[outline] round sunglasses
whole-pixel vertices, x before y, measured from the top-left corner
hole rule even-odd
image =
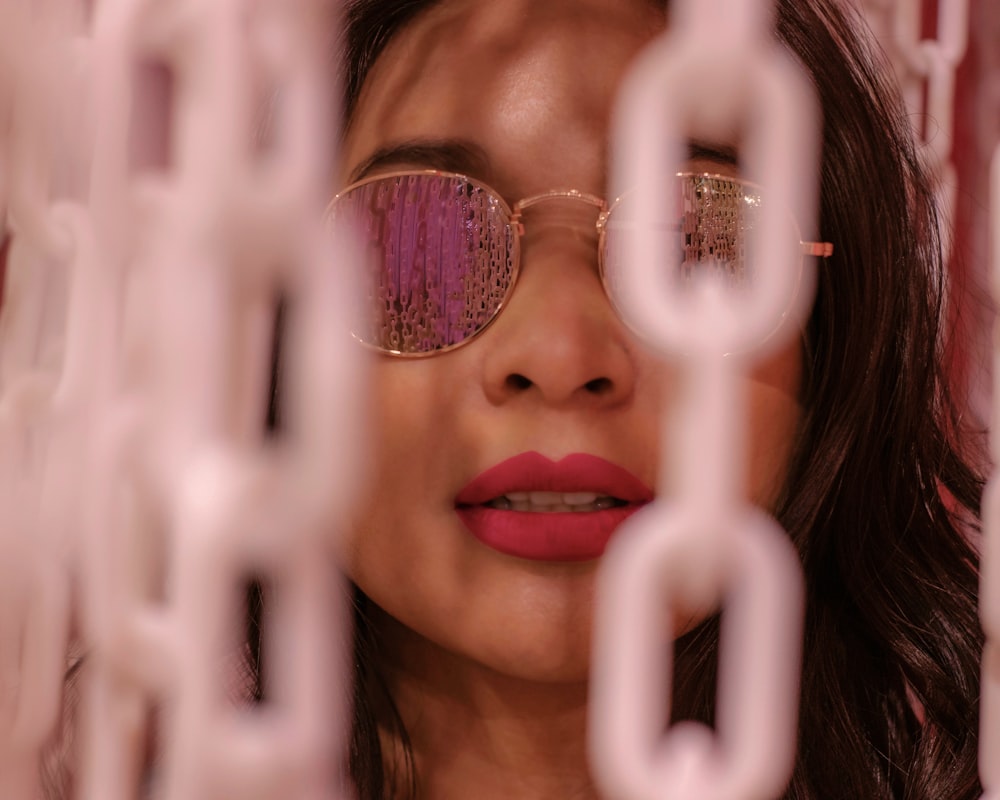
[[[636,227],[634,205],[627,193],[609,205],[603,198],[575,190],[556,190],[525,198],[510,206],[494,188],[465,175],[435,170],[415,170],[376,175],[351,184],[333,198],[328,213],[333,224],[350,223],[360,236],[366,267],[361,283],[366,305],[359,328],[352,333],[362,342],[393,356],[419,357],[443,353],[475,339],[497,318],[513,292],[520,268],[520,237],[524,234],[523,211],[544,201],[563,200],[583,202],[597,209],[598,260],[600,276],[612,306],[620,313],[620,278],[626,266],[624,239]],[[678,173],[665,183],[665,191],[676,191],[678,219],[665,222],[662,230],[677,257],[669,268],[677,281],[689,281],[702,270],[713,269],[736,288],[751,280],[757,267],[751,233],[761,213],[761,187],[733,177],[704,173]],[[802,242],[794,217],[788,212],[788,235],[800,243],[801,256],[830,257],[834,246],[826,242]]]

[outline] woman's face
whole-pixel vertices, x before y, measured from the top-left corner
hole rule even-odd
[[[373,435],[374,485],[361,504],[349,541],[348,570],[353,579],[410,639],[511,676],[536,680],[583,680],[587,672],[594,577],[605,530],[642,503],[645,488],[657,487],[661,417],[678,375],[643,347],[612,311],[598,274],[594,208],[556,201],[526,211],[520,277],[509,303],[492,326],[467,345],[434,357],[407,360],[374,354]],[[408,168],[436,168],[470,174],[498,190],[510,202],[549,190],[570,188],[605,196],[609,116],[616,87],[634,54],[665,24],[661,12],[638,0],[502,0],[446,0],[421,16],[392,40],[367,79],[345,142],[343,181],[354,181],[367,163],[366,175]],[[747,491],[756,503],[773,506],[783,477],[798,413],[800,354],[797,344],[757,368],[748,380],[751,423]],[[547,489],[619,498],[590,502],[583,510],[517,511],[499,496]],[[701,156],[690,163],[691,170],[735,173],[731,160]],[[478,481],[477,477],[517,456],[523,456]],[[375,153],[390,154],[370,164]],[[584,542],[571,540],[576,528]]]

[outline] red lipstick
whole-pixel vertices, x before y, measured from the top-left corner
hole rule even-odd
[[[479,475],[461,490],[456,497],[456,511],[470,532],[485,545],[508,555],[534,560],[555,561],[578,561],[595,559],[601,555],[617,526],[638,509],[653,499],[653,491],[626,469],[602,458],[587,454],[573,454],[555,462],[536,452],[527,452],[504,461]],[[591,493],[603,498],[614,498],[613,506],[581,511],[533,511],[515,510],[492,505],[504,497],[532,492]]]

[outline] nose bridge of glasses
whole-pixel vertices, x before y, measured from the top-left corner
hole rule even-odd
[[[608,205],[604,199],[595,195],[574,189],[556,189],[524,198],[516,202],[512,208],[512,222],[516,227],[519,234],[524,235],[523,215],[525,211],[540,204],[554,202],[569,202],[582,203],[598,211],[598,230],[607,213]]]

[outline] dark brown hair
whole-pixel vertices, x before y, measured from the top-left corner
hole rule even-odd
[[[945,372],[944,275],[932,189],[915,153],[907,118],[880,56],[862,33],[862,23],[837,0],[784,0],[779,3],[778,36],[810,72],[824,112],[821,176],[821,236],[836,243],[835,254],[821,269],[817,299],[807,328],[803,415],[787,480],[775,514],[799,549],[808,587],[798,757],[786,798],[924,798],[973,799],[980,795],[976,769],[980,654],[983,642],[976,611],[977,555],[969,540],[978,530],[980,442],[963,431]],[[402,776],[385,776],[373,708],[378,705],[406,744],[405,732],[377,671],[377,648],[364,614],[369,600],[358,592],[356,646],[358,681],[351,768],[363,799],[413,796],[416,782],[411,763]],[[354,0],[346,6],[344,108],[351,114],[369,70],[393,36],[438,0]],[[709,620],[676,643],[675,718],[713,720],[718,634],[717,620]]]

